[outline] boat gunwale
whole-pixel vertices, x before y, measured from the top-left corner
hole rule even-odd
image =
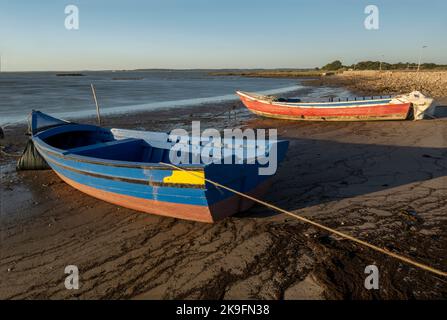
[[[68,121],[67,123],[49,128],[32,135],[32,138],[38,148],[56,157],[63,158],[69,160],[85,163],[115,167],[142,169],[153,170],[173,170],[172,168],[160,163],[152,162],[137,162],[105,159],[89,156],[85,156],[72,153],[68,150],[57,148],[46,143],[41,137],[42,136],[46,138],[52,136],[51,131],[63,131],[58,133],[73,131],[84,129],[91,131],[98,130],[111,130],[116,128],[105,128],[93,125],[72,123]],[[215,163],[210,163],[208,164],[178,164],[177,166],[185,170],[196,171],[204,171],[206,167],[213,165]],[[288,140],[281,140],[270,143],[278,145]],[[147,131],[132,130],[126,129],[130,131],[141,132],[149,132]],[[139,140],[145,140],[141,138],[135,138]]]
[[[396,105],[407,104],[406,102],[396,103],[391,103],[393,98],[376,99],[347,101],[345,102],[350,102],[354,105],[349,105],[343,104],[343,101],[329,102],[308,102],[290,103],[274,101],[269,101],[263,98],[264,96],[246,92],[236,91],[237,95],[245,98],[265,104],[282,107],[291,108],[314,109],[331,109],[354,108],[371,108],[376,106],[391,105]],[[388,103],[378,103],[376,104],[372,103],[369,105],[357,105],[353,103],[358,102],[373,102],[388,101]]]
[[[57,128],[51,128],[32,136],[32,139],[37,148],[56,157],[80,162],[114,167],[118,167],[153,170],[173,170],[172,168],[160,163],[150,162],[138,162],[104,159],[95,157],[78,155],[71,153],[67,150],[56,148],[46,143],[39,135],[46,132],[48,135],[48,131],[56,129]],[[209,164],[194,164],[190,165],[178,164],[179,167],[186,170],[191,170],[202,171]],[[95,127],[100,129],[102,127]]]

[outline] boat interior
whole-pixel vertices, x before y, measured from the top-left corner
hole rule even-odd
[[[43,138],[44,142],[51,146],[65,151],[64,154],[72,154],[109,160],[135,162],[153,163],[164,162],[170,163],[169,154],[170,149],[167,142],[165,148],[154,147],[143,139],[133,138],[116,139],[113,134],[106,130],[69,131],[53,135],[47,138]]]
[[[168,134],[160,134],[159,137],[164,137],[164,141],[132,137],[124,137],[120,136],[119,139],[113,134],[112,130],[92,126],[74,125],[70,125],[65,128],[70,130],[62,130],[58,133],[40,137],[44,142],[52,147],[62,150],[64,154],[71,154],[108,160],[149,163],[156,163],[163,162],[170,163],[170,154],[172,147],[175,143],[168,140]],[[196,163],[203,158],[197,155],[202,153],[204,146],[194,148],[188,143],[186,148],[178,151],[178,156],[183,155],[182,160],[188,163]],[[229,148],[216,147],[212,148],[208,148],[210,156],[214,154],[230,154],[234,159],[236,156],[233,148],[229,153],[225,153],[224,150]],[[245,139],[242,149],[243,158],[249,158],[247,144]],[[136,131],[128,131],[134,133],[135,136],[143,136],[146,134],[153,137],[155,133]],[[267,145],[265,151],[267,156],[269,151]],[[235,159],[230,163],[235,163]]]
[[[325,99],[321,99],[313,101],[311,102],[342,102],[365,101],[384,100],[384,102],[388,102],[391,101],[392,96],[373,96],[351,97],[334,97],[332,96]],[[272,100],[276,102],[297,103],[309,103],[306,101],[302,101],[301,99],[297,98],[290,98],[276,97]]]

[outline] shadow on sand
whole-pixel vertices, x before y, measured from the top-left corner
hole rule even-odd
[[[393,193],[390,189],[409,184],[421,182],[447,176],[447,147],[437,147],[401,146],[376,144],[372,138],[371,144],[348,143],[314,139],[290,139],[290,147],[286,158],[279,168],[270,191],[265,197],[266,201],[287,210],[291,211],[343,199],[359,197],[355,200],[362,204],[363,196],[377,192]],[[241,217],[265,217],[274,215],[278,213],[256,204],[253,208],[236,216]],[[442,146],[447,145],[447,128],[444,133],[438,132],[444,136]],[[444,108],[445,115],[447,118],[447,108]],[[377,133],[384,135],[391,133]],[[441,183],[446,184],[447,179]]]

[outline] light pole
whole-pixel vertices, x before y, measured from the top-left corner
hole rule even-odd
[[[419,59],[418,63],[417,72],[419,72],[420,68],[422,54],[422,50],[428,46],[423,45],[425,46],[422,46],[420,50]]]
[[[379,71],[382,71],[382,61],[384,57],[384,55],[381,55],[381,59],[379,67]]]

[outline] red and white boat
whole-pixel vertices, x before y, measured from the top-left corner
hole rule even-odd
[[[294,120],[323,121],[350,121],[373,120],[396,120],[413,119],[417,120],[421,119],[431,106],[433,99],[426,97],[419,92],[415,91],[409,94],[386,98],[365,100],[358,98],[346,101],[314,102],[302,102],[298,99],[279,98],[270,96],[265,96],[257,94],[237,91],[237,94],[245,106],[252,112],[259,115],[267,117]]]

